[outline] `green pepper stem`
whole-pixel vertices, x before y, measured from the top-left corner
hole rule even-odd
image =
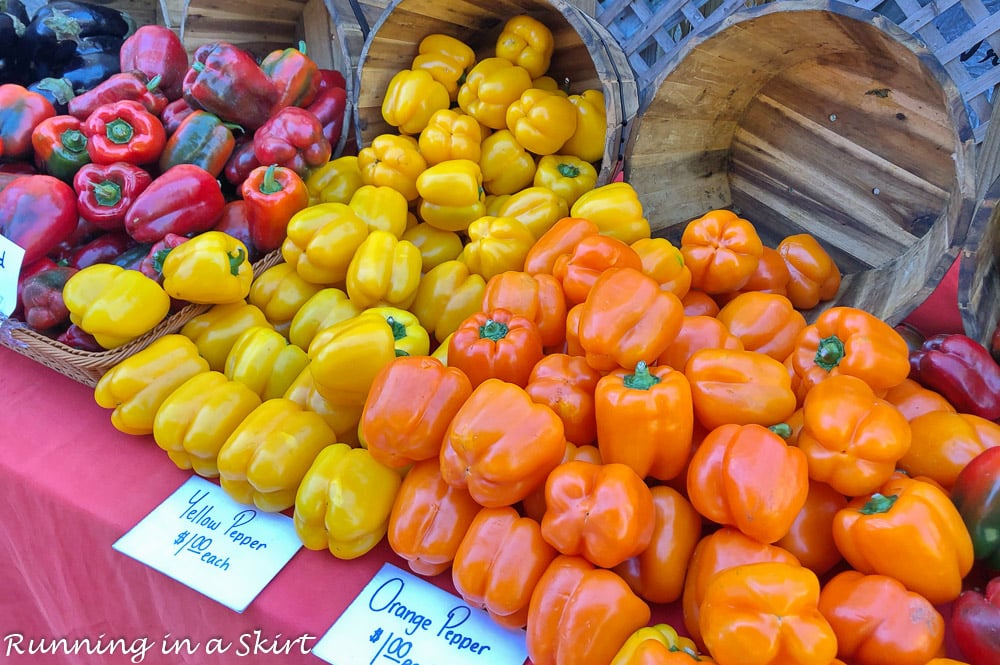
[[[405,325],[398,321],[393,316],[388,316],[386,320],[390,327],[395,341],[398,341],[407,337],[407,333]]]
[[[874,493],[859,511],[860,513],[865,515],[880,514],[888,512],[892,507],[899,497],[896,495],[891,495],[887,496],[880,493]]]
[[[627,375],[623,378],[623,384],[627,389],[648,390],[653,386],[659,383],[661,379],[651,374],[645,361],[639,361],[636,365],[634,373]]]
[[[84,133],[77,129],[70,129],[63,132],[60,137],[60,141],[64,149],[70,152],[79,154],[86,152],[87,139]]]
[[[814,360],[815,364],[825,370],[830,371],[838,365],[845,355],[845,347],[841,339],[833,335],[820,340]]]
[[[158,74],[148,81],[146,86],[147,90],[152,91],[156,90],[159,86],[162,80],[162,75]]]
[[[106,180],[92,185],[92,190],[94,194],[94,198],[98,205],[105,207],[113,207],[121,201],[122,197],[122,191],[119,184],[110,180]]]
[[[281,184],[275,177],[275,172],[277,168],[277,164],[270,164],[266,170],[263,179],[259,188],[260,192],[264,194],[273,194],[281,191],[283,188]]]
[[[165,247],[154,252],[152,256],[153,270],[158,274],[162,274],[163,265],[168,254],[172,251],[172,247]]]
[[[561,176],[572,179],[578,177],[580,174],[580,170],[577,166],[563,162],[558,165],[557,169]]]
[[[787,439],[791,437],[793,432],[791,426],[786,423],[778,423],[767,428],[779,436],[783,439]]]
[[[509,329],[507,325],[489,318],[484,325],[479,328],[480,338],[485,339],[489,339],[493,341],[497,341],[503,338],[507,335]]]
[[[237,247],[234,253],[229,254],[230,271],[233,276],[237,276],[239,273],[239,268],[245,261],[246,257],[246,253],[243,248]]]
[[[133,139],[134,133],[134,127],[122,118],[119,117],[106,124],[106,135],[109,141],[115,144],[122,145],[128,144]]]

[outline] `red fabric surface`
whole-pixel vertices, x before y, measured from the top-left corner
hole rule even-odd
[[[906,317],[905,322],[927,337],[937,334],[958,333],[963,333],[963,326],[957,298],[958,288],[959,259],[956,259],[934,291],[925,301]]]

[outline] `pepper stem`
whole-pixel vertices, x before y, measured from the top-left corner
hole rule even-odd
[[[845,348],[841,339],[833,335],[820,340],[814,360],[816,365],[829,372],[838,365],[845,355]]]
[[[106,136],[110,142],[120,145],[124,145],[129,143],[132,139],[134,135],[134,127],[122,118],[116,118],[106,124]]]
[[[641,390],[648,390],[653,386],[659,383],[661,379],[655,376],[650,373],[646,362],[641,360],[637,363],[633,373],[625,376],[623,379],[623,385],[627,388]]]
[[[407,337],[407,333],[405,325],[398,321],[394,317],[390,316],[386,318],[386,320],[390,327],[395,341],[398,341]]]
[[[162,80],[162,75],[158,74],[151,79],[147,82],[146,86],[147,90],[152,91],[157,89]]]
[[[276,164],[272,164],[267,167],[259,189],[262,194],[273,194],[281,191],[283,188],[280,182],[275,178]]]
[[[858,512],[865,515],[880,514],[888,512],[892,507],[899,497],[895,495],[886,496],[879,493],[874,493],[866,503]]]
[[[240,267],[245,261],[246,257],[246,253],[243,248],[237,247],[233,253],[229,253],[230,272],[234,276],[238,276]]]
[[[791,426],[786,423],[778,423],[767,428],[782,438],[787,440],[792,434],[792,430]]]
[[[507,325],[489,318],[484,325],[479,329],[481,339],[489,339],[493,341],[497,341],[505,337],[509,329]]]
[[[575,165],[563,162],[558,165],[557,169],[561,176],[572,179],[578,177],[580,174],[580,169]]]
[[[60,137],[60,142],[64,149],[72,153],[79,154],[86,152],[87,139],[84,133],[77,129],[70,129],[63,132]]]
[[[121,201],[122,197],[122,193],[121,186],[117,183],[110,180],[106,180],[92,185],[92,190],[94,194],[94,198],[98,205],[105,207],[113,207]]]

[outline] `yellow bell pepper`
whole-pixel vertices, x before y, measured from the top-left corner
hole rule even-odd
[[[681,652],[690,658],[683,658],[684,662],[715,663],[711,657],[700,653],[694,641],[689,638],[680,636],[672,626],[663,623],[640,628],[630,635],[614,657],[609,665],[632,665],[642,663],[651,663],[664,662],[670,653]]]
[[[358,157],[354,155],[348,155],[334,159],[319,167],[310,171],[305,182],[309,196],[309,205],[329,202],[348,203],[356,190],[362,186],[362,177]]]
[[[682,252],[666,238],[660,237],[640,238],[630,246],[639,256],[642,263],[642,272],[655,280],[660,286],[661,290],[669,291],[679,298],[684,298],[690,290],[692,279],[691,270],[686,266]]]
[[[260,308],[243,300],[239,302],[213,306],[206,312],[195,316],[181,328],[180,333],[194,342],[201,356],[207,360],[211,370],[220,372],[224,370],[226,359],[236,340],[243,331],[252,326],[271,326]]]
[[[539,20],[527,15],[519,15],[508,19],[497,39],[495,50],[496,56],[507,60],[526,69],[534,79],[545,75],[548,70],[554,49],[554,38],[549,28]]]
[[[311,361],[309,366],[312,372],[316,390],[333,406],[363,407],[369,391],[377,373],[396,357],[394,332],[382,317],[366,316],[362,314],[334,325],[320,332],[313,341],[308,350]]]
[[[418,137],[418,144],[420,152],[430,166],[452,159],[466,159],[476,162],[480,159],[483,136],[481,125],[474,117],[451,109],[443,109],[434,113]]]
[[[153,436],[156,443],[181,470],[192,470],[199,475],[208,478],[219,477],[217,458],[222,446],[236,428],[261,402],[260,397],[243,383],[229,380],[222,372],[209,371],[194,375],[175,390],[165,399],[156,413],[153,425]]]
[[[491,194],[487,193],[485,197],[486,209],[486,215],[493,216],[498,216],[501,208],[512,196],[512,194]]]
[[[457,258],[463,249],[463,242],[461,238],[456,232],[443,230],[426,223],[420,223],[409,228],[403,234],[402,239],[413,243],[421,253],[422,265],[422,272],[426,272],[446,261]]]
[[[570,216],[585,218],[597,225],[600,233],[616,238],[629,245],[642,238],[651,237],[651,229],[648,221],[643,215],[643,207],[634,188],[628,182],[612,182],[612,183],[594,188],[580,196],[570,209]]]
[[[412,70],[424,70],[445,87],[452,102],[456,100],[460,83],[475,63],[476,57],[474,50],[468,45],[455,37],[445,34],[433,33],[424,37],[418,45],[418,54],[414,58],[411,66]]]
[[[194,375],[209,371],[207,361],[198,354],[197,348],[189,338],[179,334],[167,334],[154,341],[148,346],[114,365],[99,379],[94,390],[95,402],[103,408],[112,409],[111,422],[116,429],[127,434],[144,435],[152,433],[156,413],[165,399],[182,384]]]
[[[457,100],[459,107],[487,127],[496,130],[506,128],[506,109],[520,97],[523,92],[532,86],[532,77],[528,70],[506,59],[498,57],[491,57],[479,61],[469,72],[458,93]]]
[[[363,185],[353,195],[348,205],[367,225],[369,231],[380,230],[390,232],[399,239],[407,227],[408,217],[408,203],[406,199],[399,191],[387,186]]]
[[[395,342],[396,356],[419,356],[428,355],[430,351],[430,345],[429,334],[421,324],[417,316],[409,311],[387,306],[367,308],[361,315],[381,317],[391,329]]]
[[[322,449],[336,442],[335,434],[318,414],[303,409],[296,403],[281,397],[265,401],[245,418],[224,443],[217,458],[221,488],[237,502],[254,505],[265,512],[279,512],[294,506],[296,493],[304,476]]]
[[[353,302],[343,290],[333,287],[329,287],[321,290],[308,299],[296,313],[291,322],[288,334],[289,341],[302,349],[307,349],[318,332],[339,322],[358,315],[362,310]]]
[[[454,333],[451,333],[441,341],[430,355],[440,361],[447,366],[448,358],[448,348],[452,337]]]
[[[283,396],[293,381],[308,364],[309,360],[305,350],[291,343],[280,333],[269,327],[251,327],[243,332],[236,341],[227,359],[224,371],[226,378],[247,385],[262,401]]]
[[[521,94],[520,98],[509,105],[506,114],[506,125],[520,144],[527,150],[537,155],[549,155],[557,153],[563,145],[575,132],[577,119],[576,108],[565,95],[536,88],[529,88]]]
[[[493,215],[497,217],[512,217],[526,226],[537,240],[558,221],[568,215],[569,207],[565,199],[549,188],[542,186],[531,186],[508,196]]]
[[[561,94],[567,97],[569,96],[567,90],[569,83],[569,79],[564,79],[564,84],[562,84],[553,77],[549,75],[544,75],[539,77],[534,78],[532,82],[532,87],[537,88],[551,92]]]
[[[414,202],[419,196],[415,184],[420,173],[427,168],[427,162],[420,153],[418,139],[407,135],[382,134],[375,137],[369,146],[361,148],[358,153],[358,160],[363,184],[392,187],[404,195],[408,202]]]
[[[459,258],[463,262],[468,266],[471,272],[481,275],[487,282],[494,276],[507,271],[522,271],[526,257],[535,241],[533,234],[523,223],[511,217],[482,217],[470,225],[468,232],[470,239]]]
[[[510,130],[504,129],[493,133],[483,141],[480,163],[485,191],[490,194],[512,194],[532,185],[536,169],[535,157],[518,142]]]
[[[292,215],[287,227],[286,236],[281,249],[285,263],[291,266],[303,280],[312,284],[327,286],[337,284],[346,278],[348,267],[357,250],[368,236],[370,228],[367,221],[359,215],[351,205],[340,203],[323,203],[305,208]]]
[[[253,277],[253,269],[248,257],[247,247],[244,243],[230,234],[219,231],[205,231],[185,241],[168,252],[162,264],[163,288],[169,296],[180,300],[201,304],[228,304],[244,301],[249,292]]]
[[[71,322],[93,336],[99,345],[106,349],[119,347],[141,336],[151,330],[166,317],[170,309],[170,298],[158,282],[135,270],[128,270],[114,264],[98,263],[79,270],[66,281],[62,292],[64,303],[69,312]]]
[[[560,154],[542,156],[538,163],[533,182],[535,186],[545,187],[559,195],[570,207],[585,193],[595,188],[598,175],[596,170],[592,164],[572,155]]]
[[[312,550],[328,549],[337,559],[350,560],[363,555],[375,547],[386,535],[390,516],[402,479],[398,472],[376,461],[366,449],[352,447],[345,443],[336,443],[320,451],[301,483],[295,500],[294,523],[296,532],[305,547]]]
[[[371,232],[355,253],[349,264],[346,279],[346,290],[351,300],[362,309],[378,305],[387,305],[407,309],[413,301],[421,276],[422,259],[419,249],[410,242],[398,239],[390,233],[376,230]]]
[[[263,311],[268,322],[280,333],[287,334],[291,322],[297,312],[305,302],[324,287],[305,281],[296,271],[295,266],[285,263],[279,263],[264,271],[254,280],[247,301]]]
[[[600,90],[588,89],[577,95],[570,95],[568,99],[574,105],[577,115],[576,129],[570,139],[566,141],[560,151],[561,153],[575,156],[592,163],[600,162],[603,158],[607,137],[608,124],[604,93]]]
[[[446,231],[462,232],[466,230],[471,222],[485,214],[485,193],[483,187],[483,178],[479,163],[470,160],[459,159],[444,161],[429,167],[417,177],[416,186],[421,198],[418,210],[421,219],[426,223]]]
[[[486,281],[483,276],[472,272],[466,263],[457,259],[442,263],[426,273],[420,282],[414,300],[409,309],[416,315],[425,329],[439,342],[455,331],[468,316],[480,310],[486,286]]]
[[[333,405],[324,398],[316,388],[311,368],[307,366],[295,380],[286,392],[284,397],[298,404],[304,409],[319,414],[327,424],[336,434],[336,440],[354,446],[358,445],[357,434],[358,425],[363,411],[363,406],[339,405]]]
[[[421,69],[411,70],[405,69],[395,73],[388,84],[381,108],[383,119],[390,125],[397,128],[400,133],[406,135],[417,135],[426,127],[429,120],[435,111],[448,108],[452,100],[445,85],[435,79],[428,70]]]

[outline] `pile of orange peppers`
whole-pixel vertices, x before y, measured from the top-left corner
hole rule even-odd
[[[909,378],[909,347],[897,330],[858,308],[838,306],[803,314],[837,296],[840,270],[816,239],[800,233],[767,248],[750,220],[716,209],[688,223],[678,244],[652,236],[636,191],[624,181],[567,194],[534,183],[502,200],[511,215],[490,216],[486,169],[478,158],[442,159],[446,120],[452,122],[451,146],[485,146],[475,131],[503,132],[482,86],[473,100],[464,86],[498,72],[530,81],[544,72],[545,33],[518,19],[498,39],[497,56],[522,43],[516,58],[478,70],[457,41],[434,36],[387,96],[387,115],[402,131],[312,173],[311,205],[291,217],[280,263],[256,276],[244,300],[217,305],[108,372],[94,392],[121,431],[151,436],[177,466],[214,479],[236,499],[268,511],[289,511],[304,546],[345,559],[363,556],[383,540],[419,576],[450,574],[457,593],[504,626],[524,629],[533,665],[634,665],[712,662],[727,665],[944,665],[945,606],[959,596],[976,566],[972,539],[949,493],[960,471],[984,450],[1000,445],[1000,424],[958,411],[947,399]],[[655,604],[681,603],[684,626],[649,625]],[[383,170],[415,161],[425,162],[411,180]]]

